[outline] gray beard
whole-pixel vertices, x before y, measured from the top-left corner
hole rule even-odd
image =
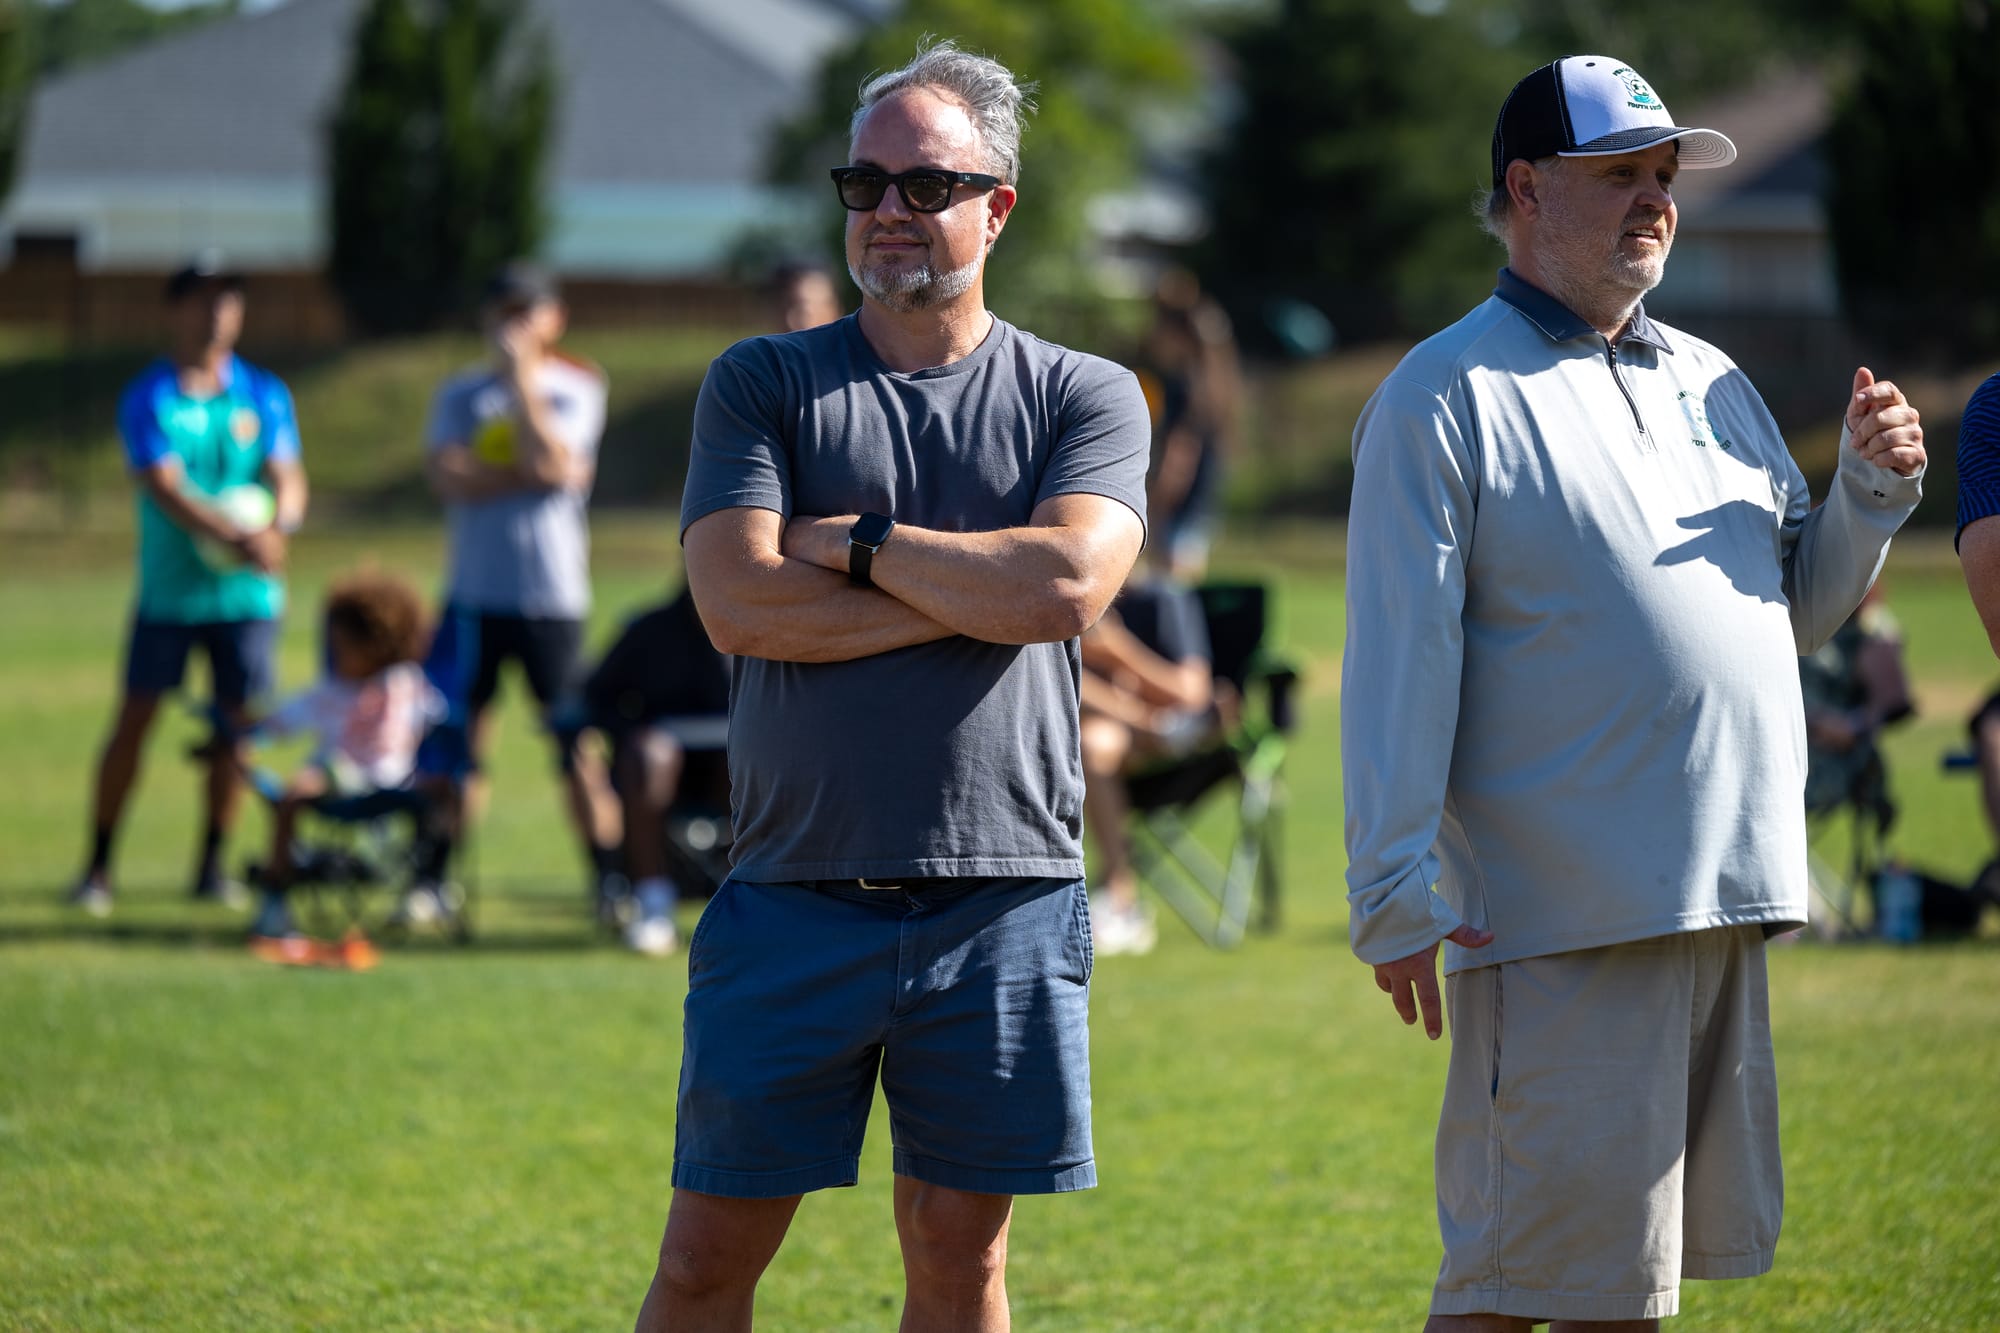
[[[895,313],[910,313],[948,303],[966,294],[978,279],[983,265],[983,254],[956,270],[940,273],[928,263],[912,268],[893,270],[886,273],[858,268],[850,261],[848,268],[851,279],[866,296]]]

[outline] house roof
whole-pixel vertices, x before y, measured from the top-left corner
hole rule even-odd
[[[1831,98],[1824,73],[1813,70],[1792,70],[1769,75],[1737,93],[1705,105],[1681,123],[1711,127],[1729,136],[1739,149],[1736,161],[1726,168],[1681,172],[1673,189],[1683,224],[1693,223],[1705,231],[1720,228],[1819,230],[1824,225],[1822,199],[1825,175],[1822,146],[1831,117]]]
[[[718,182],[753,184],[762,179],[767,132],[802,101],[823,55],[857,31],[871,0],[529,0],[552,37],[563,86],[550,166],[556,185]],[[200,27],[50,80],[37,91],[22,158],[21,186],[73,178],[319,179],[323,174],[325,127],[344,75],[350,35],[364,0],[291,0],[275,7]]]

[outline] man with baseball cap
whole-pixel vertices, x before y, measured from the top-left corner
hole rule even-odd
[[[271,688],[278,619],[284,608],[287,538],[303,520],[307,495],[291,393],[278,377],[239,358],[234,350],[245,321],[244,281],[210,251],[171,274],[164,288],[169,350],[126,388],[119,406],[120,434],[137,491],[139,576],[119,707],[99,760],[94,791],[90,854],[69,901],[94,915],[107,915],[113,903],[110,867],[113,844],[161,698],[181,687],[189,655],[198,646],[207,659],[218,724],[225,733],[247,726],[246,703]],[[221,855],[240,801],[239,756],[229,745],[210,746],[203,841],[193,884],[196,899],[223,900],[241,893],[223,873]]]
[[[1442,942],[1452,1046],[1435,1154],[1443,1252],[1430,1329],[1525,1329],[1537,1322],[1642,1329],[1677,1311],[1679,1279],[1755,1276],[1772,1266],[1783,1205],[1764,940],[1806,923],[1803,724],[1796,658],[1828,638],[1860,601],[1919,494],[1925,455],[1917,413],[1894,386],[1858,369],[1846,398],[1837,477],[1818,509],[1756,390],[1719,350],[1648,318],[1641,297],[1659,282],[1678,222],[1671,187],[1679,169],[1727,165],[1735,149],[1720,132],[1676,125],[1648,83],[1622,62],[1586,54],[1541,67],[1515,86],[1496,125],[1487,226],[1509,250],[1493,297],[1412,351],[1381,385],[1357,422],[1342,707],[1352,945],[1404,1020],[1441,1035],[1437,957]]]

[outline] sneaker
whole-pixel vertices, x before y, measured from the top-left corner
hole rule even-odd
[[[80,909],[90,916],[101,919],[110,916],[114,903],[113,894],[104,876],[98,873],[91,873],[81,879],[66,896],[65,900],[69,905]]]
[[[252,941],[265,940],[277,941],[302,937],[296,927],[285,898],[277,895],[269,895],[264,899],[250,928],[249,934]]]
[[[660,915],[642,917],[632,922],[625,930],[625,945],[632,951],[648,957],[666,957],[676,952],[679,945],[678,934],[671,916]]]
[[[450,922],[453,913],[439,886],[434,884],[417,884],[406,890],[390,919],[391,924],[404,928],[440,926]]]
[[[1101,892],[1092,895],[1090,906],[1093,952],[1105,956],[1120,954],[1140,955],[1148,953],[1156,946],[1157,930],[1152,914],[1140,902],[1122,906],[1114,904],[1107,893]]]
[[[199,875],[190,892],[191,899],[197,902],[217,903],[233,910],[243,910],[251,904],[251,894],[244,884],[217,871],[209,870]]]

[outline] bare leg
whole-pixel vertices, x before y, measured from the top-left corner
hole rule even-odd
[[[622,803],[625,860],[628,877],[635,883],[667,874],[664,816],[678,792],[685,765],[685,753],[674,737],[658,731],[646,731],[633,736],[617,750],[618,790]]]
[[[294,776],[272,811],[272,839],[268,861],[268,888],[274,893],[282,893],[289,888],[294,871],[293,846],[299,813],[314,800],[326,793],[327,785],[323,774],[316,769],[306,769]]]
[[[612,790],[603,756],[597,748],[579,739],[564,773],[566,814],[588,853],[601,848],[616,848],[622,840],[621,818],[618,799]]]
[[[249,747],[240,740],[227,745],[218,745],[209,756],[205,788],[205,842],[196,878],[198,884],[219,871],[219,858],[237,819],[241,803],[242,773],[249,760]],[[252,722],[242,702],[224,706],[221,711],[223,723],[232,737],[241,736]]]
[[[1985,813],[1990,833],[1995,841],[1996,849],[2000,849],[2000,708],[1981,715],[1976,734],[1976,751]]]
[[[1112,904],[1125,909],[1137,903],[1138,887],[1124,830],[1129,809],[1122,772],[1133,747],[1132,730],[1120,721],[1100,715],[1086,715],[1081,722],[1082,757],[1085,779],[1084,814],[1101,867],[1100,879]]]
[[[1011,1327],[1005,1285],[1006,1255],[1012,1196],[972,1193],[925,1183],[900,1175],[895,1178],[895,1213],[906,1273],[906,1302],[900,1333],[1004,1333]]]
[[[156,715],[160,700],[158,694],[132,694],[124,697],[100,756],[94,792],[93,813],[93,831],[107,838],[115,832],[139,773],[144,743]],[[109,867],[92,865],[92,875],[103,874]]]
[[[778,1249],[800,1202],[800,1196],[765,1200],[736,1199],[676,1189],[660,1250],[658,1265],[635,1326],[635,1333],[746,1333],[751,1328],[756,1284]]]

